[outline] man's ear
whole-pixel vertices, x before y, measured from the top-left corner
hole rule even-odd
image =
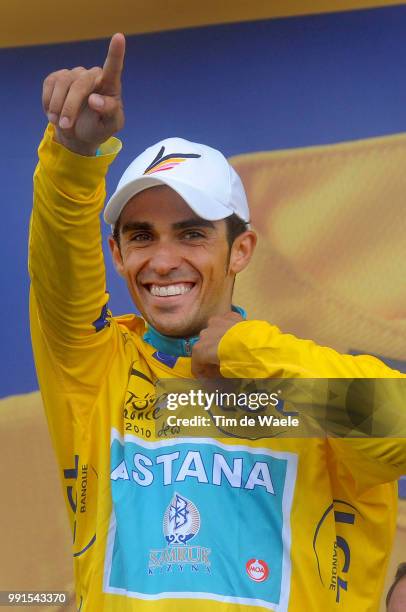
[[[114,266],[117,272],[120,276],[124,277],[124,267],[121,252],[119,247],[115,239],[110,235],[108,238],[108,242],[111,253]]]
[[[236,274],[244,270],[250,261],[257,242],[257,234],[252,230],[247,230],[235,239],[231,249],[229,264],[229,271]]]

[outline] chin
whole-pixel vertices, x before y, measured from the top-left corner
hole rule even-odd
[[[149,321],[158,332],[164,335],[168,336],[181,338],[194,336],[199,334],[199,333],[203,327],[199,327],[195,325],[189,323],[188,325],[179,321],[171,323],[166,322],[162,323],[158,321]]]
[[[158,332],[166,336],[180,338],[184,338],[189,337],[196,334],[188,328],[180,326],[161,326],[153,325]]]

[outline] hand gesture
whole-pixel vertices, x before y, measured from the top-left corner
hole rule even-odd
[[[95,67],[88,69],[77,67],[71,70],[65,69],[54,72],[47,76],[43,85],[42,101],[44,110],[48,117],[49,121],[55,125],[55,139],[60,143],[72,151],[84,155],[94,155],[100,145],[124,126],[124,115],[121,94],[121,75],[123,67],[125,48],[125,35],[117,33],[112,37],[105,62],[103,68]]]
[[[230,328],[243,320],[242,316],[235,312],[229,312],[224,315],[211,317],[208,322],[208,326],[200,332],[199,339],[194,345],[192,351],[192,373],[197,378],[221,378],[218,354],[218,346],[221,339]]]

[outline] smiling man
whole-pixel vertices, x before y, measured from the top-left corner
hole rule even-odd
[[[207,325],[210,317],[224,315],[230,311],[234,278],[249,262],[256,240],[254,232],[248,230],[249,210],[241,180],[221,153],[207,146],[194,143],[178,138],[170,138],[149,148],[130,165],[121,179],[116,192],[106,206],[105,220],[115,227],[109,242],[117,272],[125,278],[131,297],[144,317],[156,330],[165,335],[186,338],[197,336]]]
[[[50,122],[40,147],[34,183],[34,205],[30,229],[31,327],[35,360],[49,426],[58,459],[73,535],[77,604],[80,612],[191,612],[237,612],[260,609],[281,612],[342,610],[375,611],[378,606],[396,521],[396,478],[406,471],[405,443],[393,440],[321,438],[272,438],[265,429],[257,441],[236,436],[191,438],[168,436],[157,401],[156,380],[220,376],[226,378],[396,378],[402,376],[371,356],[350,357],[281,332],[269,322],[246,319],[244,311],[231,303],[235,276],[248,265],[257,239],[248,225],[249,213],[242,183],[223,155],[209,147],[174,137],[155,144],[137,157],[125,172],[104,213],[113,230],[109,242],[116,270],[125,279],[131,298],[143,316],[112,317],[108,311],[99,217],[104,204],[106,171],[122,145],[113,136],[122,126],[121,75],[126,41],[120,33],[112,38],[104,68],[63,70],[50,74],[43,84],[43,106]]]

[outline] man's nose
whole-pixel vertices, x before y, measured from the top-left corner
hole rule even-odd
[[[157,244],[149,262],[149,266],[152,271],[161,276],[167,275],[173,270],[177,269],[181,264],[181,257],[177,246],[169,243],[160,243],[162,244]]]

